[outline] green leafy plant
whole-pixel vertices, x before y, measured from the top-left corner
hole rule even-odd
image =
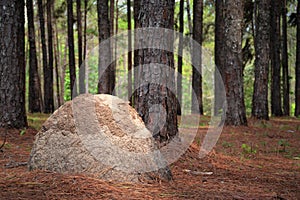
[[[257,152],[257,150],[253,148],[252,144],[251,146],[250,146],[246,144],[242,144],[242,146],[241,146],[243,153],[242,151],[243,155],[256,154]]]
[[[281,152],[286,152],[288,146],[290,146],[289,142],[288,141],[284,139],[280,139],[278,142],[278,145],[283,148],[282,149],[278,151]]]

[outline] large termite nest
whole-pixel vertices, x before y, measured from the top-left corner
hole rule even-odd
[[[64,173],[79,173],[92,174],[102,179],[107,180],[134,182],[149,179],[171,179],[171,174],[163,157],[157,149],[151,134],[146,128],[143,122],[134,109],[129,104],[129,103],[111,95],[81,95],[72,101],[67,102],[56,111],[52,115],[43,125],[41,129],[36,136],[33,148],[30,155],[29,166],[30,170],[38,169]]]

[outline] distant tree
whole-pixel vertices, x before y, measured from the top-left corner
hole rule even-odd
[[[116,72],[116,64],[114,56],[115,56],[114,51],[117,44],[116,40],[115,40],[109,44],[111,44],[111,57],[113,62],[110,65],[110,88],[111,94],[113,94],[115,86]],[[110,30],[110,37],[114,36],[115,32],[115,28],[114,30],[115,24],[115,0],[110,0],[110,12],[109,16]]]
[[[25,37],[25,32],[24,28],[25,20],[24,10],[25,4],[23,0],[0,0],[0,6],[0,69],[0,127],[8,126],[12,128],[23,128],[27,126],[27,123],[25,107]]]
[[[202,69],[201,64],[202,66],[202,47],[201,49],[202,43],[203,21],[203,1],[201,0],[194,0],[193,9],[194,16],[193,19],[193,40],[197,42],[199,44],[192,47],[192,61],[193,65],[192,76],[192,87],[194,92],[192,94],[192,105],[191,109],[192,113],[195,113],[203,115],[203,109],[202,88],[202,77],[201,73]],[[200,44],[200,48],[196,48],[199,46]]]
[[[178,56],[178,66],[177,85],[177,98],[180,105],[181,105],[182,101],[182,75],[183,57],[182,58],[183,51],[183,37],[179,37]],[[184,34],[184,0],[180,0],[180,4],[179,23],[179,30],[180,34]],[[179,105],[177,107],[177,114],[180,115],[181,115],[181,109]]]
[[[214,115],[218,115],[223,106],[223,102],[221,97],[223,92],[222,89],[223,80],[222,79],[222,72],[224,68],[224,61],[225,57],[224,52],[224,10],[224,1],[222,0],[216,0],[215,3],[215,10],[216,15],[215,22],[215,64],[216,66],[214,84],[215,84],[214,105]]]
[[[271,65],[272,71],[271,75],[272,79],[271,84],[271,111],[273,116],[281,116],[283,115],[282,110],[282,102],[281,97],[282,99],[281,90],[281,59],[280,54],[281,50],[280,29],[280,23],[281,5],[281,1],[283,0],[272,0],[271,3],[271,18],[270,22],[271,26],[270,46],[271,52]]]
[[[97,0],[98,23],[99,43],[103,48],[99,48],[99,63],[98,74],[99,78],[98,87],[98,93],[111,94],[112,94],[111,74],[112,70],[110,66],[107,66],[111,60],[111,49],[110,42],[100,43],[106,40],[110,37],[110,28],[109,15],[109,11],[108,0]],[[105,47],[103,46],[106,45]]]
[[[282,65],[283,73],[282,77],[283,81],[283,113],[284,115],[289,116],[290,114],[290,82],[289,75],[288,56],[288,47],[287,40],[288,42],[287,27],[287,0],[282,0]]]
[[[225,15],[224,22],[224,57],[224,69],[222,69],[222,72],[226,90],[227,108],[226,117],[225,121],[226,125],[247,125],[246,113],[245,108],[244,100],[243,77],[242,47],[242,36],[243,14],[243,1],[237,0],[228,0],[224,2],[224,11]]]
[[[127,0],[127,12],[128,34],[128,68],[128,98],[131,103],[133,103],[132,94],[133,93],[132,88],[132,36],[131,32],[132,28],[131,23],[131,1],[129,0]]]
[[[78,37],[78,65],[80,69],[83,65],[83,44],[82,38],[83,40],[82,31],[82,17],[81,4],[81,0],[77,0],[76,2],[77,20],[77,29]],[[85,93],[85,70],[80,70],[79,77],[79,93],[81,94]]]
[[[29,112],[35,113],[36,112],[42,112],[42,99],[40,79],[38,71],[38,66],[37,57],[36,46],[35,33],[34,18],[33,1],[31,0],[27,0],[26,3],[27,12],[28,26],[28,38],[30,50],[29,51],[29,99],[28,103],[29,105]]]
[[[44,112],[47,113],[51,113],[54,111],[53,84],[53,71],[54,67],[53,50],[53,35],[52,16],[52,5],[53,1],[51,0],[47,0],[47,20],[48,40],[48,64],[46,68],[44,68],[44,103],[45,101]]]
[[[177,111],[176,96],[172,92],[175,88],[175,75],[169,67],[174,69],[174,60],[173,53],[165,51],[160,49],[139,49],[137,54],[138,56],[137,62],[134,66],[139,66],[139,77],[134,77],[140,79],[141,86],[138,88],[136,105],[135,106],[137,111],[149,129],[153,133],[153,137],[162,145],[164,144],[174,137],[178,133],[177,122]],[[143,17],[139,18],[138,24],[143,28],[152,27],[158,27],[162,28],[173,29],[174,25],[174,8],[175,0],[154,0],[156,1],[141,0],[138,15]],[[160,35],[159,44],[164,44],[173,46],[173,41],[172,39],[173,35],[155,34],[155,40]],[[137,35],[137,40],[142,44],[154,38],[148,38],[144,35]],[[166,123],[160,126],[161,119],[166,119]],[[162,69],[158,64],[169,66]],[[158,80],[158,83],[153,83],[154,80]],[[144,65],[151,65],[148,67],[144,67]]]
[[[298,0],[296,23],[297,23],[297,41],[296,64],[295,77],[296,75],[295,92],[295,102],[296,106],[295,111],[295,116],[300,116],[300,3],[299,3],[300,1]]]
[[[270,0],[256,0],[256,10],[255,17],[256,15],[255,23],[256,31],[255,38],[254,43],[255,41],[255,52],[256,50],[255,59],[255,74],[254,89],[252,105],[252,116],[259,119],[269,120],[268,107],[268,89],[269,71],[270,49],[268,41],[270,40]]]
[[[41,40],[42,48],[42,54],[43,72],[45,73],[46,70],[47,72],[48,64],[48,57],[46,41],[45,25],[44,14],[43,0],[39,0],[37,1],[38,7],[38,11],[40,27]],[[47,86],[45,83],[46,81],[44,76],[44,112],[46,105],[45,107],[47,97],[45,91]]]
[[[76,88],[76,70],[75,61],[74,42],[74,38],[73,21],[74,23],[73,14],[73,1],[71,0],[67,0],[67,12],[68,30],[68,39],[69,57],[69,61],[70,79],[71,97],[72,97],[77,94]]]

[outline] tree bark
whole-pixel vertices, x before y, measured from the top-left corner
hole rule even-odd
[[[179,105],[177,105],[177,115],[181,115],[181,109],[180,105],[182,104],[182,75],[183,57],[182,59],[183,51],[183,37],[180,37],[179,38],[178,57],[178,63],[177,86],[177,97]],[[179,31],[182,36],[183,36],[184,32],[184,0],[180,0],[180,4],[179,23]]]
[[[217,116],[221,113],[223,107],[224,101],[224,99],[222,99],[222,95],[225,96],[222,85],[223,84],[222,73],[222,72],[224,68],[224,62],[225,58],[224,53],[224,4],[223,0],[216,0],[215,3],[216,12],[215,25],[215,75],[214,84],[215,82],[214,101],[214,115]]]
[[[69,56],[69,62],[70,78],[71,98],[72,98],[77,95],[76,78],[76,70],[75,61],[74,42],[74,38],[73,21],[74,23],[73,14],[73,1],[71,0],[67,0],[67,9],[68,27],[68,38]]]
[[[254,89],[252,105],[252,116],[258,119],[269,120],[268,99],[268,91],[269,69],[270,52],[269,43],[265,42],[270,40],[270,0],[256,0],[257,10],[255,22],[256,31],[254,40],[255,44],[255,74]]]
[[[102,43],[110,37],[110,28],[109,15],[109,11],[108,0],[97,0],[98,21],[99,43],[103,48],[99,48],[99,63],[98,74],[99,78],[98,87],[98,93],[105,94],[112,94],[111,83],[111,76],[112,70],[110,66],[109,67],[109,63],[111,60],[111,49],[110,42],[108,42]]]
[[[19,128],[27,127],[27,123],[25,105],[25,32],[24,27],[25,21],[24,8],[25,4],[23,0],[10,0],[12,1],[1,0],[0,3],[0,71],[0,121],[0,127]]]
[[[175,73],[170,69],[174,69],[174,62],[173,53],[161,49],[139,49],[138,51],[137,66],[139,66],[139,71],[138,82],[142,83],[137,90],[137,102],[136,109],[144,121],[149,130],[153,133],[153,137],[162,145],[166,143],[178,133],[177,122],[177,110],[176,97],[173,93],[175,90]],[[141,0],[138,16],[144,16],[138,19],[142,28],[155,27],[173,29],[174,21],[174,6],[175,2],[172,0],[155,0],[153,1]],[[148,35],[137,35],[137,40],[141,45],[153,40],[162,45],[171,45],[167,47],[173,48],[173,35],[166,35],[159,32],[152,35],[155,35],[155,39]],[[165,124],[160,124],[163,119],[165,119]]]
[[[36,49],[35,31],[34,20],[34,15],[33,4],[32,0],[27,0],[26,3],[27,12],[28,24],[28,39],[30,48],[29,55],[29,102],[28,100],[29,106],[29,112],[35,113],[38,112],[42,112],[42,102],[41,89],[40,78],[38,72],[37,52]]]
[[[225,13],[224,30],[224,56],[225,54],[224,65],[225,63],[223,76],[225,84],[227,103],[228,107],[227,108],[225,124],[237,126],[242,125],[247,125],[247,121],[246,116],[244,100],[243,78],[242,74],[243,72],[242,51],[242,36],[243,14],[243,1],[237,0],[227,0],[224,4]]]
[[[300,116],[300,5],[299,0],[298,0],[297,13],[297,39],[296,60],[296,67],[295,74],[296,78],[295,89],[295,105],[296,103],[295,112],[295,116],[298,117]]]
[[[272,77],[271,88],[271,111],[273,116],[282,116],[283,114],[282,110],[281,81],[280,75],[281,71],[280,50],[281,49],[280,30],[280,26],[281,0],[275,0],[271,1],[271,36],[270,40],[271,58]]]
[[[43,68],[43,72],[44,74],[46,70],[47,72],[48,64],[48,56],[46,42],[45,26],[44,11],[43,4],[43,0],[39,0],[37,1],[38,5],[38,10],[40,26],[41,39],[42,49],[42,56]],[[46,101],[47,97],[45,93],[45,89],[46,85],[45,74],[44,76],[44,86],[43,84],[44,92],[44,111],[45,113]]]
[[[82,37],[83,39],[82,32],[82,17],[81,4],[81,0],[77,0],[76,3],[77,9],[77,23],[78,41],[78,65],[80,70],[79,71],[79,92],[80,94],[84,94],[85,92],[85,70],[81,70],[84,68],[83,63],[83,52]]]
[[[114,52],[117,48],[117,43],[116,39],[118,38],[115,38],[115,40],[111,42],[111,57],[113,62],[111,63],[110,68],[111,69],[110,74],[110,89],[112,95],[114,92],[116,76],[116,69],[115,52]],[[115,17],[114,13],[115,9],[115,0],[110,0],[110,16],[109,20],[110,24],[110,37],[113,37],[115,33],[115,28],[114,30],[115,24]]]
[[[201,0],[194,0],[193,10],[194,14],[193,21],[193,40],[197,42],[200,46],[198,49],[198,45],[193,46],[192,53],[192,61],[193,65],[192,76],[192,87],[194,92],[192,94],[192,105],[191,109],[192,113],[199,114],[203,115],[203,109],[202,88],[202,77],[201,73],[202,69],[201,65],[202,65],[202,40],[203,18],[203,1]]]
[[[44,111],[46,113],[51,113],[54,111],[54,107],[53,88],[53,64],[54,66],[53,59],[53,36],[52,17],[52,0],[47,0],[47,20],[48,40],[48,64],[46,68],[44,70],[44,104],[45,102]]]
[[[288,56],[288,50],[287,39],[288,41],[287,32],[287,0],[282,0],[282,61],[283,77],[282,75],[283,83],[283,115],[288,116],[290,115],[290,84],[289,75]]]
[[[132,94],[133,94],[132,89],[132,36],[131,32],[132,28],[131,25],[131,1],[129,0],[127,0],[127,13],[128,31],[128,59],[128,78],[127,76],[128,80],[128,99],[131,103],[131,104],[133,103]]]

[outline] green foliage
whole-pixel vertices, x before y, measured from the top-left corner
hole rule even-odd
[[[252,145],[250,146],[244,143],[244,144],[241,145],[242,150],[242,154],[244,155],[255,154],[257,153],[257,150],[252,147]]]

